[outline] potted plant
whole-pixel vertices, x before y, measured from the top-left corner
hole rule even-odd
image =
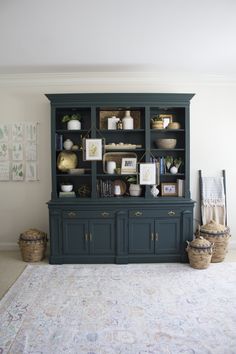
[[[137,175],[130,175],[132,176],[127,176],[127,179],[126,177],[128,184],[129,182],[129,192],[130,196],[140,196],[142,192],[142,187],[137,182]]]
[[[161,117],[157,115],[155,116],[151,119],[152,127],[152,129],[164,129],[163,121],[162,117]]]
[[[173,157],[171,156],[167,156],[163,159],[165,159],[165,163],[167,171],[169,171],[173,163]]]
[[[80,120],[81,118],[80,114],[76,113],[77,114],[67,115],[63,116],[62,121],[63,123],[67,123],[67,129],[70,130],[80,130],[81,128],[81,124]]]

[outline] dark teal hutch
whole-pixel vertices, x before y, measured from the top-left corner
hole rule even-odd
[[[189,105],[193,94],[105,93],[97,94],[46,94],[51,103],[51,151],[52,173],[52,188],[51,199],[48,203],[50,224],[50,263],[54,264],[73,263],[114,263],[149,262],[187,262],[186,248],[186,240],[191,240],[193,235],[193,211],[194,203],[191,199],[189,186],[190,164],[189,149],[190,145],[189,132]],[[151,193],[151,185],[142,185],[142,195],[134,197],[129,195],[126,175],[120,174],[108,175],[104,169],[104,161],[84,161],[83,141],[87,138],[101,139],[107,145],[113,143],[133,144],[137,146],[133,151],[116,148],[114,153],[122,157],[124,153],[135,153],[139,162],[159,161],[161,171],[159,189],[162,183],[177,185],[178,180],[184,181],[184,187],[181,196],[167,196],[161,193],[155,198]],[[62,142],[67,139],[71,140],[80,148],[74,152],[78,158],[78,168],[85,168],[85,173],[80,175],[60,171],[57,167],[57,157],[63,149]],[[123,117],[126,110],[130,111],[135,120],[134,129],[126,130],[108,129],[106,118],[112,116]],[[151,119],[157,115],[181,124],[177,129],[152,129]],[[79,113],[81,117],[81,130],[67,130],[66,124],[62,122],[62,116]],[[172,156],[174,160],[181,158],[182,163],[177,174],[171,174],[163,165],[166,156]],[[75,197],[60,197],[60,185],[65,182],[71,183],[76,193]],[[107,194],[100,190],[105,186],[111,187],[120,182],[123,189],[127,187],[121,196],[114,196],[111,192]],[[156,141],[160,138],[168,138],[177,140],[176,148],[157,148]],[[87,186],[87,195],[77,194],[81,187]],[[103,155],[112,151],[104,150]]]

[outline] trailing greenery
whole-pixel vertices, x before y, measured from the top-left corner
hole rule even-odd
[[[157,115],[153,117],[152,120],[154,122],[161,121],[162,123],[163,119],[163,118]]]

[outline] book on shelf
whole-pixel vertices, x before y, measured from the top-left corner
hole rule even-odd
[[[113,184],[111,180],[105,180],[99,179],[101,180],[97,180],[97,192],[100,197],[113,197],[114,195]]]
[[[60,199],[62,197],[76,197],[76,195],[74,191],[68,192],[64,192],[60,191],[59,194]]]
[[[177,187],[178,197],[184,197],[184,185],[185,181],[181,179],[177,179]]]
[[[57,134],[56,132],[55,139],[55,146],[56,150],[62,150],[63,148],[63,135],[61,134]]]

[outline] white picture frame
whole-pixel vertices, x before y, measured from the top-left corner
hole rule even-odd
[[[137,158],[135,157],[133,158],[129,157],[127,158],[122,158],[121,167],[121,174],[136,174],[137,172]]]
[[[102,139],[85,139],[85,147],[84,145],[85,153],[85,160],[88,161],[95,161],[102,160]]]
[[[156,174],[157,168],[155,163],[140,163],[140,173],[139,184],[142,185],[155,185],[156,183]]]

